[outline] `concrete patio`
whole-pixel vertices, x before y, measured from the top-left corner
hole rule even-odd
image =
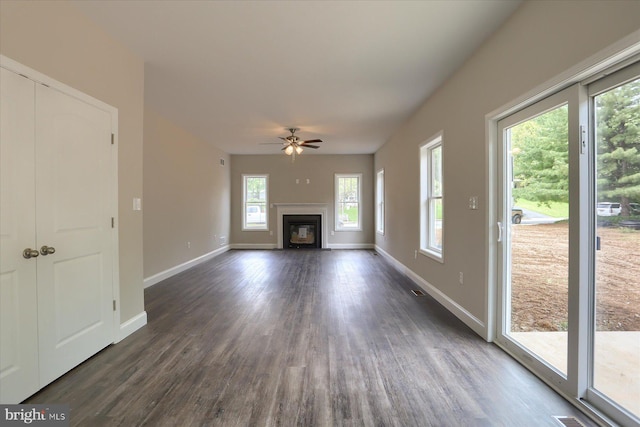
[[[636,415],[640,417],[640,331],[598,331],[595,335],[595,364],[594,369],[595,385],[597,389]],[[567,332],[512,332],[511,336],[533,352],[563,372],[567,371]]]

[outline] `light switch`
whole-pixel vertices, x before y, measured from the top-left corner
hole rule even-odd
[[[133,198],[133,210],[136,211],[141,211],[141,198]]]

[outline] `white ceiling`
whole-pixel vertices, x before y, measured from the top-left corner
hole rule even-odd
[[[276,137],[288,135],[284,127],[298,126],[301,139],[320,138],[324,141],[316,152],[320,154],[358,154],[375,152],[394,132],[472,53],[520,5],[518,0],[338,1],[82,1],[73,2],[81,11],[145,61],[145,103],[196,135],[230,154],[277,154],[280,146],[260,144],[281,141]]]

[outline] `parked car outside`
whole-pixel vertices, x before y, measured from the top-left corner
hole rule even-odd
[[[632,215],[640,215],[640,203],[629,203],[630,213]]]
[[[264,223],[266,215],[260,211],[260,207],[258,206],[248,206],[247,209],[247,215],[246,222],[249,223]]]
[[[597,204],[597,216],[617,216],[621,214],[621,204],[619,203],[605,202],[601,202]]]
[[[521,208],[513,207],[512,208],[512,215],[511,222],[514,224],[520,224],[522,220],[523,215],[523,211]]]

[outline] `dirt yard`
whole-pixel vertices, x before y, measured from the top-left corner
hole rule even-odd
[[[513,227],[512,266],[512,331],[550,331],[567,330],[568,238],[568,223],[542,225],[517,225]],[[599,228],[598,233],[601,238],[601,250],[597,252],[597,306],[596,321],[598,330],[623,331],[640,331],[640,231],[616,228]]]

